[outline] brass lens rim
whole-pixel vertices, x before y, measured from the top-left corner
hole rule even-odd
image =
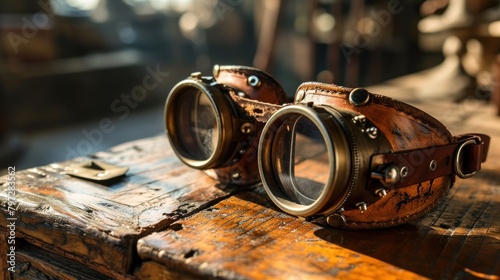
[[[262,133],[259,143],[258,158],[258,165],[261,178],[264,188],[271,199],[281,210],[292,215],[306,217],[328,213],[340,208],[348,193],[347,187],[351,177],[351,157],[349,145],[347,141],[342,127],[338,122],[334,121],[335,117],[331,115],[325,118],[324,114],[321,115],[313,108],[301,104],[287,106],[274,113],[264,127]],[[312,204],[306,205],[299,204],[291,201],[283,191],[273,171],[272,163],[273,161],[272,146],[275,136],[276,129],[283,125],[285,121],[294,115],[303,116],[312,122],[319,130],[325,142],[327,152],[328,160],[331,166],[326,183],[322,192],[319,196]]]
[[[205,169],[216,168],[220,166],[227,160],[226,155],[229,146],[230,146],[233,135],[232,130],[232,119],[231,108],[227,101],[224,97],[222,92],[216,87],[210,86],[198,80],[187,79],[177,84],[173,87],[166,100],[164,116],[165,116],[165,128],[167,136],[174,151],[180,160],[187,165],[193,168],[200,169]],[[175,110],[182,110],[179,105],[178,99],[183,98],[182,94],[188,94],[184,91],[194,88],[206,96],[210,103],[214,112],[219,134],[215,147],[212,153],[207,159],[203,160],[193,159],[189,154],[184,147],[183,142],[182,135],[178,135],[176,127],[180,125],[175,116]]]

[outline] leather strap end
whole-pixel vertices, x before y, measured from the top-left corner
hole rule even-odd
[[[391,164],[399,170],[403,174],[398,181],[387,187],[390,188],[400,188],[445,176],[452,175],[456,175],[464,179],[473,176],[477,171],[481,170],[481,164],[486,160],[489,147],[490,137],[483,134],[467,134],[456,137],[454,143],[446,145],[423,148],[414,150],[400,151],[395,153],[381,154],[372,156],[372,163],[377,162],[384,165]]]
[[[481,170],[481,163],[486,161],[487,155],[489,149],[490,137],[486,135],[482,134],[468,134],[459,136],[459,142],[464,142],[470,139],[476,140],[475,144],[468,145],[463,147],[462,155],[463,159],[463,164],[462,171],[468,174],[471,174],[477,171]]]

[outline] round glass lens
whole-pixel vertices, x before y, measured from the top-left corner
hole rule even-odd
[[[273,172],[277,178],[282,190],[290,200],[298,204],[305,205],[310,205],[316,201],[323,192],[327,183],[330,173],[332,170],[324,138],[316,125],[305,116],[295,115],[282,123],[278,128],[272,142],[272,162]]]
[[[210,158],[216,149],[220,136],[220,129],[218,125],[216,111],[207,94],[194,87],[190,87],[184,89],[176,98],[174,118],[178,125],[176,125],[176,132],[183,148],[184,156],[189,157],[194,160],[206,160]]]

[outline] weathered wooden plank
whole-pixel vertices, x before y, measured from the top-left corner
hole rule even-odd
[[[16,273],[13,273],[13,279],[25,280],[38,279],[84,280],[100,279],[104,280],[113,278],[96,272],[79,263],[67,259],[61,256],[40,249],[26,243],[17,253],[16,266]]]
[[[271,278],[275,279],[332,278],[358,279],[363,278],[404,279],[421,278],[444,279],[460,279],[478,277],[489,279],[499,279],[500,271],[500,207],[500,157],[496,148],[480,173],[468,180],[458,180],[442,202],[432,211],[415,222],[389,229],[356,231],[336,230],[325,228],[279,212],[260,191],[242,193],[227,199],[194,215],[173,224],[167,230],[152,234],[139,240],[138,251],[141,258],[146,261],[136,274],[138,278],[148,279],[148,267],[152,266],[159,275],[182,271],[196,274],[200,277],[218,277],[230,279],[249,279]],[[494,136],[492,143],[499,141],[500,137]],[[163,263],[163,268],[150,262]]]
[[[10,280],[11,278],[11,274],[8,270],[9,266],[7,262],[8,246],[6,235],[4,231],[3,230],[0,234],[0,253],[2,257],[0,265],[0,273],[1,279]],[[3,261],[4,256],[6,256],[5,259],[7,260]]]
[[[16,213],[17,222],[16,229],[18,235],[24,237],[27,241],[40,247],[81,263],[93,269],[114,277],[130,273],[135,257],[135,243],[138,238],[152,232],[163,228],[179,218],[228,196],[234,190],[230,188],[225,189],[214,187],[218,184],[202,172],[186,167],[175,157],[164,136],[124,144],[105,152],[98,153],[90,158],[131,168],[126,176],[109,184],[100,184],[76,178],[63,174],[70,164],[87,160],[82,158],[17,172],[16,177],[16,196],[18,207]],[[7,209],[8,192],[0,192],[0,206]],[[0,227],[6,228],[6,211],[0,211]],[[0,179],[0,186],[6,186],[7,178]]]
[[[160,263],[152,261],[144,261],[141,265],[137,270],[135,274],[137,276],[136,279],[149,280],[170,279],[175,280],[180,279],[185,280],[189,280],[200,279],[200,277],[196,275],[194,271],[192,272],[188,272],[180,270],[179,271],[173,270],[166,270],[164,266]]]
[[[424,278],[419,275],[405,270],[368,256],[346,248],[323,237],[325,229],[320,226],[287,215],[277,211],[262,194],[246,192],[229,198],[189,218],[173,224],[170,229],[160,233],[155,233],[139,240],[138,249],[141,258],[155,261],[165,265],[164,270],[184,271],[197,273],[199,277],[216,277],[232,279],[260,279],[265,278],[282,279],[329,278],[334,277],[352,279],[367,277],[417,279]],[[349,231],[327,231],[341,240],[343,236],[349,237]],[[138,273],[138,278],[142,278],[144,274]]]

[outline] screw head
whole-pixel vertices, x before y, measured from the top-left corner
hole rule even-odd
[[[367,104],[370,99],[370,95],[368,91],[366,89],[362,88],[357,88],[353,90],[352,90],[349,95],[349,100],[352,105],[357,106],[361,106]]]
[[[326,221],[329,226],[336,228],[340,228],[344,227],[345,223],[346,223],[346,219],[344,215],[337,213],[331,215],[326,218]]]
[[[378,129],[375,127],[369,127],[370,128],[366,129],[366,132],[371,139],[373,139],[377,138],[378,134]]]
[[[361,126],[365,124],[366,122],[366,117],[363,115],[360,115],[356,116],[352,119],[353,123],[361,125]]]
[[[212,73],[213,73],[213,75],[215,78],[218,77],[218,76],[220,72],[220,67],[217,63],[216,65],[214,65]]]
[[[362,213],[366,211],[367,209],[367,204],[364,202],[360,202],[355,205],[359,208],[359,209],[361,212]]]
[[[379,196],[379,197],[383,197],[387,195],[387,191],[383,188],[379,188],[381,189],[377,189],[375,192],[375,194]]]
[[[255,131],[255,126],[253,124],[249,123],[244,123],[241,127],[241,132],[244,134],[248,134],[253,133],[254,129]]]
[[[194,72],[190,74],[190,77],[194,79],[201,79],[202,77],[202,73],[200,72]]]

